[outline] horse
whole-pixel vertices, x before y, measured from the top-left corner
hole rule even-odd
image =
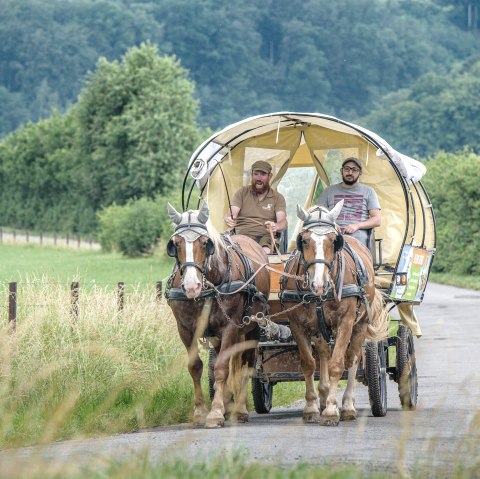
[[[176,319],[179,335],[188,353],[188,369],[194,384],[194,404],[193,425],[211,428],[222,427],[228,418],[241,422],[248,422],[248,379],[253,366],[255,348],[258,344],[258,325],[248,320],[250,314],[266,313],[270,285],[269,272],[264,268],[268,263],[268,259],[262,247],[253,240],[243,235],[220,235],[208,220],[209,214],[208,205],[204,202],[199,210],[189,210],[180,214],[168,203],[168,213],[175,226],[175,231],[167,245],[167,253],[176,260],[173,270],[166,287],[166,297]],[[208,338],[208,342],[215,348],[216,358],[214,367],[215,391],[209,412],[207,408],[201,386],[203,363],[199,356],[198,343],[199,338]]]
[[[378,341],[387,337],[387,313],[381,292],[375,288],[373,262],[371,254],[367,247],[353,237],[340,234],[335,221],[343,206],[343,199],[331,211],[321,207],[313,207],[307,211],[297,205],[297,215],[303,222],[303,227],[297,238],[297,247],[283,271],[303,278],[303,282],[286,275],[282,281],[280,297],[285,307],[302,302],[303,306],[287,309],[292,334],[297,344],[306,386],[303,420],[307,423],[318,423],[328,426],[337,426],[340,420],[355,420],[357,415],[355,407],[355,381],[358,364],[362,354],[362,347],[365,341]],[[343,396],[341,413],[337,401],[338,383],[346,367],[348,368],[348,383]],[[312,342],[318,355],[320,367],[320,376],[317,395],[314,382],[316,363],[312,349]],[[318,404],[318,395],[320,400],[320,410]]]

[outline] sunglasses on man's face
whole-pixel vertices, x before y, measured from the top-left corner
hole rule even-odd
[[[344,172],[348,173],[350,172],[357,173],[361,170],[357,167],[351,167],[347,166],[342,168]]]

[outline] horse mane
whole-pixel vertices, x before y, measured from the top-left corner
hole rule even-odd
[[[210,238],[213,241],[215,248],[214,258],[218,261],[221,261],[222,255],[226,251],[225,245],[219,232],[215,228],[209,218],[206,223],[207,231]]]

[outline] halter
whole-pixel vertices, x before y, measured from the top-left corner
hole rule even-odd
[[[215,247],[213,242],[210,237],[208,237],[208,230],[205,224],[196,222],[192,224],[191,219],[192,211],[188,211],[188,223],[180,224],[175,228],[175,232],[171,237],[167,245],[167,250],[168,256],[175,257],[181,276],[185,268],[192,266],[196,268],[201,273],[204,279],[205,272],[209,258],[215,251]],[[207,236],[208,238],[206,250],[206,256],[203,265],[188,261],[182,264],[181,265],[178,256],[178,252],[173,240],[173,236],[179,236],[183,238],[185,242],[190,242],[192,243],[201,236]]]
[[[305,270],[305,281],[308,282],[309,275],[308,270],[313,264],[324,264],[328,269],[328,273],[330,277],[335,261],[335,254],[334,257],[334,261],[330,262],[324,259],[314,259],[305,263],[303,251],[303,246],[301,243],[301,233],[306,231],[310,231],[320,236],[324,236],[333,232],[336,236],[334,244],[334,253],[340,250],[343,246],[343,239],[342,235],[338,233],[335,223],[331,221],[326,220],[320,219],[313,219],[305,221],[303,227],[302,232],[297,236],[297,249],[300,251],[302,264]],[[330,280],[327,283],[327,290],[325,294],[328,294],[331,287]],[[321,208],[319,207],[314,210],[314,212],[319,210],[321,215]]]

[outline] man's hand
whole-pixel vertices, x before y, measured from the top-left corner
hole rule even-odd
[[[231,228],[235,228],[237,223],[236,220],[236,219],[229,215],[227,215],[224,220],[225,220],[225,223]]]
[[[350,224],[352,225],[347,225],[342,228],[343,232],[344,233],[348,234],[352,234],[356,232],[356,231],[360,229],[360,225],[358,224]]]
[[[275,222],[271,221],[266,221],[264,224],[266,228],[268,231],[277,232],[277,225]]]

